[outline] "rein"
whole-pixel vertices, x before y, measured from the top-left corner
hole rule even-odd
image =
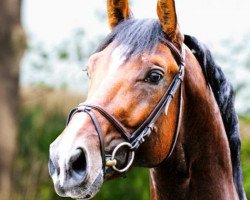
[[[73,115],[79,112],[84,112],[88,114],[92,121],[98,135],[100,143],[100,148],[103,166],[103,171],[105,176],[106,171],[106,167],[110,167],[114,170],[121,173],[125,172],[129,169],[133,162],[135,154],[135,152],[145,140],[151,133],[153,129],[155,123],[165,107],[165,113],[167,116],[168,109],[171,101],[179,88],[180,93],[178,103],[178,111],[177,122],[175,132],[174,139],[171,146],[169,151],[165,158],[158,165],[167,159],[171,156],[176,145],[179,133],[180,122],[182,107],[182,83],[184,75],[184,66],[185,50],[183,46],[182,47],[181,55],[178,49],[170,42],[164,39],[163,43],[168,46],[175,57],[179,58],[180,61],[179,66],[179,70],[173,79],[169,87],[163,95],[159,102],[148,116],[140,126],[131,133],[129,133],[125,127],[113,116],[107,112],[101,107],[97,105],[87,104],[82,103],[77,107],[72,110],[69,115],[67,121],[67,125],[68,125]],[[94,110],[98,112],[115,127],[118,132],[122,135],[126,142],[121,143],[115,147],[111,155],[105,154],[105,149],[102,131],[101,127],[93,111]],[[128,147],[130,154],[125,167],[121,169],[117,168],[116,154],[121,147]]]

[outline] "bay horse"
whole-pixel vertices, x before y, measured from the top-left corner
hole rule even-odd
[[[150,194],[152,200],[181,200],[185,199],[214,200],[227,200],[246,199],[242,184],[242,175],[240,161],[240,141],[237,116],[233,104],[233,90],[220,68],[214,61],[209,50],[193,37],[182,34],[177,21],[174,0],[158,0],[157,5],[158,19],[148,19],[138,20],[133,18],[130,11],[128,0],[107,0],[107,7],[109,24],[112,30],[88,61],[87,70],[90,82],[88,94],[86,101],[80,104],[70,112],[65,130],[50,146],[49,172],[53,180],[56,192],[61,196],[67,196],[78,199],[90,199],[98,192],[104,181],[123,175],[133,167],[145,167],[150,169]]]

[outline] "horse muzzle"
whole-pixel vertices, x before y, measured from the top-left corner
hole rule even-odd
[[[84,199],[88,199],[94,196],[99,190],[103,182],[103,173],[101,169],[93,175],[89,174],[91,173],[90,169],[92,164],[91,165],[87,158],[88,157],[86,151],[81,148],[78,148],[73,151],[68,158],[63,160],[59,159],[52,155],[50,157],[49,164],[49,173],[53,180],[55,189],[58,195],[65,197],[77,198]]]

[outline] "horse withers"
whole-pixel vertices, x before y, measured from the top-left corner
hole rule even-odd
[[[225,79],[224,75],[217,66],[213,63],[207,67],[212,58],[203,55],[211,53],[199,47],[195,39],[181,33],[177,21],[174,0],[158,0],[157,7],[158,20],[154,19],[137,20],[132,18],[129,7],[128,1],[108,0],[107,4],[109,24],[112,30],[88,61],[87,69],[90,85],[86,101],[80,104],[70,112],[65,130],[50,146],[50,153],[49,170],[57,193],[61,196],[67,196],[78,199],[90,199],[98,192],[104,181],[122,175],[135,166],[150,168],[150,189],[151,199],[165,199],[169,200],[188,199],[215,200],[234,199],[244,199],[239,155],[240,143],[237,126],[237,119],[232,102],[232,90],[229,84],[224,86],[229,90],[222,89],[215,84]],[[227,113],[226,118],[223,114]]]

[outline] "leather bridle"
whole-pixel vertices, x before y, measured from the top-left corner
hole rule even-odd
[[[113,116],[107,112],[101,107],[97,105],[88,104],[82,103],[77,107],[72,110],[69,115],[67,121],[67,125],[68,125],[73,115],[79,112],[84,112],[89,115],[98,134],[99,139],[100,143],[100,148],[103,166],[103,171],[105,175],[107,167],[112,167],[115,171],[123,173],[127,171],[133,163],[135,152],[145,140],[151,133],[154,127],[155,122],[161,114],[165,106],[165,112],[167,115],[169,105],[174,96],[180,87],[180,92],[178,104],[178,111],[177,122],[175,132],[174,139],[171,146],[169,151],[165,158],[162,162],[170,157],[175,147],[178,137],[179,132],[180,124],[182,101],[182,88],[181,84],[183,80],[184,74],[184,66],[185,50],[182,45],[181,52],[180,54],[179,51],[172,43],[167,40],[164,40],[163,43],[169,47],[171,51],[174,55],[179,64],[179,70],[173,79],[169,87],[152,111],[140,126],[131,133],[128,132],[121,122],[120,122]],[[95,114],[93,111],[94,110],[98,112],[115,127],[118,132],[122,135],[126,142],[123,142],[114,148],[112,155],[108,155],[105,153],[105,149],[102,131],[101,127]],[[124,168],[118,170],[117,165],[116,154],[121,147],[126,147],[129,149],[130,155]]]

